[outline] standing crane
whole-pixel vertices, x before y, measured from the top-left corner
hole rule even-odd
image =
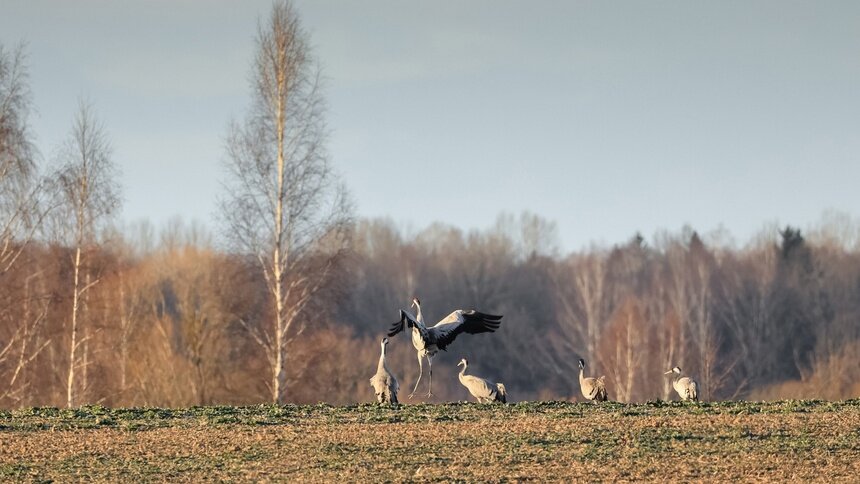
[[[386,364],[386,347],[389,341],[387,337],[382,339],[381,344],[381,352],[376,373],[370,380],[370,384],[373,388],[379,404],[388,403],[394,405],[398,405],[397,395],[399,388],[399,384],[395,376],[391,373]]]
[[[698,401],[698,383],[690,377],[681,376],[682,372],[681,368],[677,366],[663,374],[675,374],[673,383],[673,387],[680,397],[682,401]]]
[[[579,360],[579,369],[580,367],[579,379],[581,391],[584,397],[590,401],[606,401],[608,397],[605,386],[605,377],[603,376],[596,378],[584,376],[585,360],[581,358]]]
[[[470,375],[464,375],[469,363],[464,357],[457,365],[463,367],[459,374],[459,380],[462,385],[466,387],[472,396],[476,398],[479,403],[490,403],[497,402],[506,403],[506,399],[507,395],[505,386],[501,383],[493,383],[485,379]]]
[[[459,334],[464,332],[470,334],[493,332],[500,326],[500,321],[503,316],[486,314],[473,310],[456,310],[430,328],[425,326],[419,299],[415,297],[412,302],[412,307],[416,307],[417,317],[404,310],[400,309],[400,320],[394,323],[388,334],[391,338],[408,327],[412,329],[412,343],[416,350],[419,363],[419,376],[409,398],[413,397],[423,375],[423,358],[427,358],[429,371],[428,397],[432,395],[432,358],[440,350],[445,350],[455,339]]]

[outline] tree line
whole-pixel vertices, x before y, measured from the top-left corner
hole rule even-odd
[[[380,340],[413,296],[420,296],[428,322],[441,319],[454,309],[469,308],[505,315],[500,331],[468,338],[434,360],[437,399],[464,399],[454,364],[465,356],[481,375],[505,383],[513,400],[575,397],[577,393],[577,358],[585,358],[593,375],[605,374],[610,399],[627,402],[670,398],[671,380],[662,373],[676,365],[698,378],[704,400],[789,397],[844,398],[860,396],[860,224],[846,216],[832,215],[806,234],[793,227],[768,227],[741,248],[714,234],[703,236],[689,228],[645,238],[637,234],[625,243],[561,253],[554,223],[532,214],[502,215],[488,231],[466,231],[437,222],[411,235],[385,219],[355,219],[348,194],[336,176],[324,148],[326,132],[319,71],[296,13],[290,3],[277,3],[258,27],[248,112],[229,129],[219,233],[177,220],[157,229],[146,223],[122,226],[116,220],[121,192],[109,138],[91,103],[81,102],[57,156],[42,164],[27,121],[32,108],[25,47],[0,50],[0,407],[88,404],[173,406],[270,402],[368,402],[374,397],[368,382],[376,366]],[[391,339],[389,365],[405,387],[418,375],[409,335]]]

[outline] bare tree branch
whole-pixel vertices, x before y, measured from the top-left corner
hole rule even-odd
[[[252,71],[253,82],[252,107],[243,124],[233,123],[228,141],[229,171],[231,179],[224,184],[228,195],[220,201],[228,239],[235,250],[254,257],[258,261],[269,295],[272,323],[262,326],[241,321],[242,325],[264,350],[271,369],[269,388],[274,402],[282,402],[285,395],[287,351],[292,339],[304,330],[305,312],[314,296],[325,287],[339,258],[340,246],[332,250],[325,245],[333,233],[341,246],[345,243],[350,219],[342,188],[336,181],[323,147],[326,133],[323,116],[325,106],[321,96],[319,68],[313,63],[304,31],[290,2],[279,2],[274,5],[267,21],[258,23],[257,52]]]

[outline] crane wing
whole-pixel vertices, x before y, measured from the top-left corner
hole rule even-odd
[[[430,337],[431,343],[435,344],[440,349],[444,350],[460,333],[465,332],[471,334],[490,332],[494,332],[500,325],[500,321],[503,316],[493,315],[483,313],[473,310],[456,310],[432,327],[427,329]]]
[[[416,320],[416,319],[410,312],[400,309],[400,319],[392,325],[388,333],[388,337],[392,337],[407,328],[418,327],[424,336],[426,332],[426,330],[422,324]]]
[[[583,385],[583,392],[588,400],[594,400],[597,396],[600,390],[600,385],[595,381],[587,381],[585,385]]]
[[[495,397],[496,387],[488,381],[479,377],[468,375],[464,375],[461,380],[461,382],[468,390],[472,396],[478,399],[490,399]]]

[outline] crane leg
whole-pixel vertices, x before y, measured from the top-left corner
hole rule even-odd
[[[432,358],[429,354],[427,357],[428,361],[429,371],[429,383],[428,392],[427,396],[429,397],[433,396],[432,391]]]
[[[421,378],[423,374],[423,363],[422,356],[419,352],[418,356],[419,368],[419,376],[416,382],[412,392],[408,396],[410,399],[414,397],[413,396],[418,387]]]

